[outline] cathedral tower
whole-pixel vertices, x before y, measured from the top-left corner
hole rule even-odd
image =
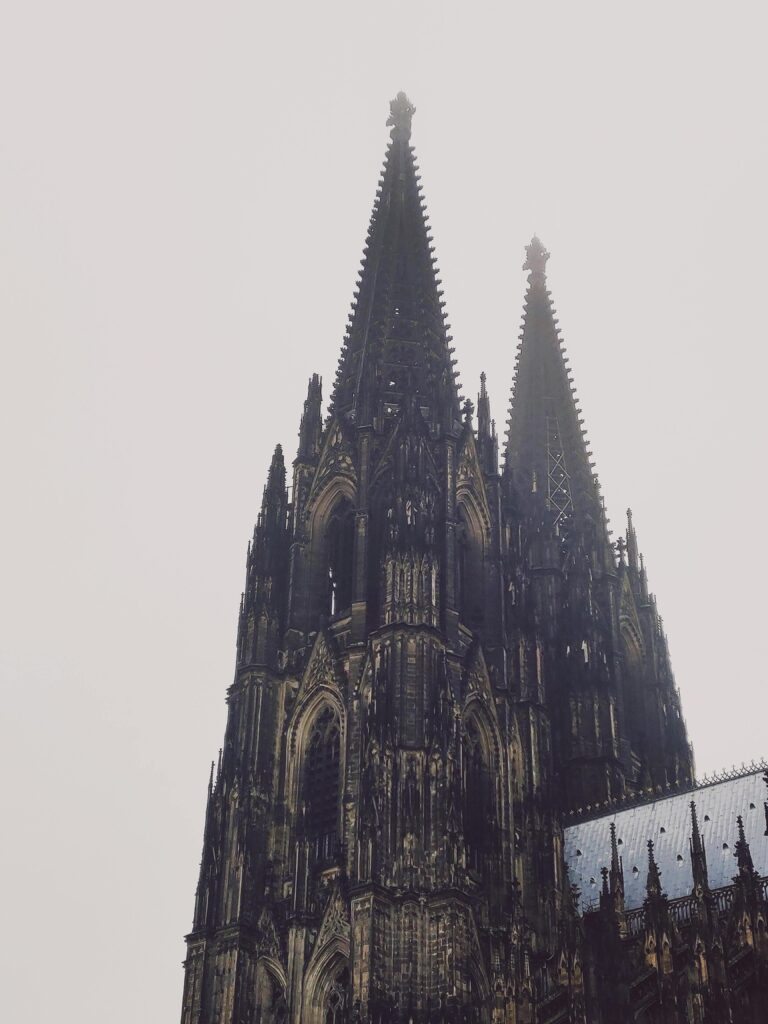
[[[248,556],[224,746],[209,786],[202,860],[186,963],[182,1024],[340,1024],[347,1021],[535,1021],[541,1000],[559,1000],[558,1020],[584,1020],[580,930],[563,854],[562,811],[691,777],[691,761],[664,641],[631,526],[617,558],[590,462],[545,280],[546,251],[535,238],[528,249],[529,287],[502,474],[484,377],[476,406],[459,400],[451,343],[411,138],[412,105],[402,92],[391,104],[390,135],[328,414],[323,420],[321,380],[311,376],[303,410],[289,502],[283,449],[276,448]]]
[[[612,545],[600,489],[546,279],[547,251],[535,236],[527,249],[528,286],[513,389],[504,465],[506,506],[516,542],[510,546],[510,623],[525,622],[541,647],[547,706],[551,714],[560,806],[567,809],[600,803],[645,789],[657,791],[693,781],[692,759],[656,602],[650,595],[630,511],[625,538]]]

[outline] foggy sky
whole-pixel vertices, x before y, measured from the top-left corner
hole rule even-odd
[[[165,1024],[181,1012],[183,934],[191,925],[208,768],[222,740],[246,550],[275,442],[292,458],[308,375],[322,373],[328,398],[387,138],[388,101],[402,88],[417,106],[413,130],[465,395],[474,398],[484,369],[498,428],[503,434],[525,286],[524,247],[535,231],[550,250],[549,279],[615,534],[630,504],[666,630],[700,774],[765,754],[765,422],[768,133],[766,129],[765,10],[762,3],[357,3],[293,4],[25,0],[6,5],[0,37],[0,307],[3,502],[0,656],[4,834],[2,845],[4,1014],[16,1023]]]

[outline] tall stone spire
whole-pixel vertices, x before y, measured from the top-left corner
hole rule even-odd
[[[331,413],[352,419],[357,425],[384,428],[407,398],[416,400],[428,422],[450,428],[459,420],[459,404],[440,286],[414,152],[410,144],[411,122],[415,109],[402,91],[390,104],[391,141],[388,146],[364,250],[364,256],[332,396]]]
[[[613,562],[598,485],[582,425],[582,419],[546,278],[546,266],[550,254],[535,235],[526,249],[526,260],[523,269],[529,271],[523,323],[511,401],[505,457],[505,469],[512,474],[516,490],[523,500],[529,494],[537,506],[543,506],[552,523],[561,533],[576,520],[583,523],[588,518],[594,525],[603,560],[607,565]]]

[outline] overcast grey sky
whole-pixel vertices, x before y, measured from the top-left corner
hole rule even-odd
[[[339,3],[26,0],[5,5],[0,33],[0,308],[3,501],[0,653],[3,781],[3,1016],[19,1024],[53,1020],[83,1024],[164,1024],[180,1014],[182,935],[190,925],[209,762],[222,740],[245,553],[273,445],[280,440],[292,458],[307,378],[313,370],[332,380],[387,135],[388,100],[403,88],[417,106],[414,133],[465,393],[475,397],[480,370],[487,370],[494,414],[503,431],[525,283],[524,246],[535,230],[551,251],[550,279],[614,529],[630,504],[666,628],[700,773],[767,753],[765,665],[765,427],[768,132],[765,3]]]

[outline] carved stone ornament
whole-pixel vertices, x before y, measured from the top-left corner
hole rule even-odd
[[[320,632],[317,639],[305,672],[302,690],[306,693],[321,683],[337,683],[337,676],[334,656],[328,640],[324,632]]]
[[[321,950],[325,944],[334,937],[339,937],[348,942],[351,934],[351,925],[346,902],[338,886],[332,892],[327,904],[317,940],[316,947]]]
[[[259,933],[258,948],[259,955],[268,956],[282,964],[283,958],[281,945],[274,920],[268,907],[264,907],[258,922]]]

